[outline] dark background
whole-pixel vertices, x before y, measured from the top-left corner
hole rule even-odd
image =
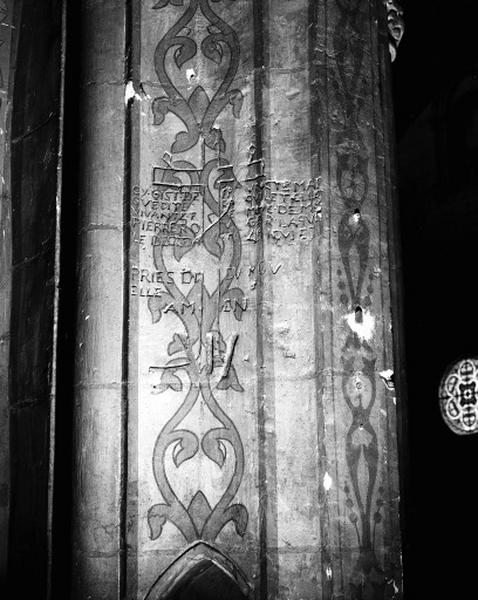
[[[475,184],[478,154],[471,154],[452,133],[455,126],[446,107],[452,103],[457,84],[467,77],[473,82],[478,65],[478,11],[474,0],[437,1],[402,0],[406,29],[393,69],[394,100],[398,150],[398,165],[404,292],[404,325],[408,394],[405,448],[408,464],[403,493],[405,592],[406,600],[426,598],[478,599],[478,586],[476,581],[478,529],[476,479],[478,435],[459,436],[451,432],[441,418],[438,401],[438,387],[442,374],[449,364],[463,356],[478,356],[478,308],[476,288],[478,227],[477,207],[478,190]],[[478,96],[475,92],[468,97],[468,109],[478,113]],[[433,131],[433,136],[426,141],[419,131]],[[427,127],[416,120],[425,110]],[[478,145],[478,135],[467,128],[475,137],[474,144]]]

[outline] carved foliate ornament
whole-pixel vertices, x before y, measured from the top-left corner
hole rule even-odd
[[[447,370],[442,378],[439,389],[439,396],[441,413],[445,422],[454,433],[461,435],[478,433],[478,358],[467,358],[454,363]]]
[[[403,11],[399,4],[394,0],[382,0],[387,12],[387,20],[389,36],[389,49],[392,62],[395,60],[398,48],[404,33],[405,28],[403,16]]]

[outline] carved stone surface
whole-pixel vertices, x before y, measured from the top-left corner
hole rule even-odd
[[[7,2],[10,9],[9,18],[0,24],[0,43],[8,40],[7,31],[12,35],[11,72],[3,69],[4,63],[0,63],[4,84],[9,84],[8,95],[0,92],[2,103],[0,114],[3,120],[7,108],[8,168],[5,179],[0,185],[8,195],[2,198],[2,204],[11,196],[10,241],[2,235],[2,241],[12,244],[7,256],[11,289],[9,350],[8,363],[9,440],[10,466],[8,561],[8,576],[14,590],[21,584],[21,595],[46,597],[51,578],[51,548],[52,446],[53,432],[50,428],[54,401],[55,345],[55,329],[58,285],[57,242],[57,203],[60,132],[61,56],[61,5],[55,0],[40,2]],[[0,48],[0,58],[6,49],[4,43]]]
[[[0,250],[0,530],[2,534],[0,538],[0,583],[4,580],[6,574],[7,556],[9,493],[9,444],[8,393],[9,385],[8,368],[10,325],[11,287],[10,274],[11,248],[11,216],[10,179],[8,165],[8,115],[7,111],[10,76],[10,56],[13,18],[11,1],[1,0],[0,5],[0,177],[0,229],[1,233]]]
[[[89,428],[80,427],[78,447],[84,448],[76,485],[86,499],[79,509],[76,532],[82,544],[76,555],[81,590],[112,590],[117,580],[131,598],[157,597],[180,562],[187,571],[189,551],[205,543],[208,557],[223,556],[226,574],[242,582],[250,597],[293,600],[317,598],[380,599],[401,597],[395,391],[383,383],[379,373],[393,368],[389,258],[392,226],[388,100],[382,97],[386,51],[373,11],[384,8],[366,1],[318,3],[314,0],[155,0],[133,3],[131,15],[115,14],[131,35],[124,121],[108,122],[118,104],[118,73],[106,75],[99,66],[87,81],[105,81],[90,107],[98,122],[85,121],[88,155],[83,163],[84,186],[91,185],[84,226],[80,368],[82,420],[97,422],[96,439]],[[96,20],[114,16],[93,2],[87,15],[96,41],[113,36]],[[107,467],[94,459],[107,448],[112,443]],[[108,51],[118,60],[121,44],[116,36]],[[101,166],[90,176],[87,166],[101,156]],[[114,386],[119,380],[127,381],[127,398]],[[109,390],[111,403],[101,406],[101,390]],[[84,83],[85,99],[97,93]],[[122,173],[118,147],[125,143]],[[131,229],[118,235],[122,218]],[[94,556],[108,548],[100,566]],[[107,56],[97,60],[106,70]],[[126,351],[127,365],[117,358]]]
[[[398,47],[404,34],[405,29],[405,25],[403,17],[403,11],[400,5],[394,0],[382,0],[387,12],[387,23],[390,41],[389,42],[389,49],[392,62],[395,60],[397,53]]]

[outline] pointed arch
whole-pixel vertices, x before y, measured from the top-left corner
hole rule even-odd
[[[183,600],[183,598],[194,598],[200,600],[218,600],[224,596],[232,600],[250,600],[252,596],[250,587],[245,576],[236,564],[216,548],[206,542],[200,541],[195,543],[179,556],[158,578],[146,596],[145,600]]]

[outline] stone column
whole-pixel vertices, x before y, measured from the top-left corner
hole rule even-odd
[[[9,357],[11,295],[11,206],[8,134],[10,123],[9,116],[10,58],[12,47],[12,33],[14,26],[12,2],[0,2],[0,9],[0,172],[2,179],[0,183],[0,229],[1,233],[0,250],[0,529],[3,533],[0,542],[0,590],[6,578],[10,481],[9,450],[9,375],[8,371]]]
[[[394,370],[390,259],[394,252],[388,83],[385,74],[390,60],[385,7],[375,0],[317,2],[313,0],[155,0],[126,4],[126,13],[115,3],[84,2],[90,40],[85,44],[83,172],[81,199],[83,209],[80,293],[76,490],[78,495],[75,560],[77,597],[112,598],[123,590],[131,598],[165,599],[202,565],[218,565],[242,596],[264,599],[399,598],[401,589],[396,400],[391,374]]]
[[[56,393],[56,364],[59,274],[59,228],[61,185],[62,57],[62,5],[56,0],[40,1],[0,1],[0,142],[8,141],[4,151],[0,150],[0,162],[3,168],[0,186],[2,191],[0,261],[0,322],[1,326],[0,339],[0,446],[1,504],[8,504],[8,535],[1,522],[1,553],[8,538],[8,576],[10,588],[23,596],[48,597],[51,592],[52,560],[52,527]],[[8,449],[10,473],[7,489],[4,473],[5,445]]]
[[[114,599],[122,596],[122,553],[124,548],[123,489],[124,482],[123,453],[125,428],[123,410],[126,388],[124,369],[124,332],[127,321],[123,308],[124,271],[124,221],[123,208],[125,157],[125,97],[124,84],[126,4],[115,0],[84,1],[78,14],[82,43],[78,51],[81,61],[79,77],[80,97],[79,125],[80,139],[78,245],[78,300],[73,450],[73,597],[83,600],[87,598]]]

